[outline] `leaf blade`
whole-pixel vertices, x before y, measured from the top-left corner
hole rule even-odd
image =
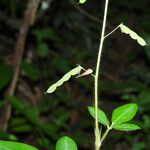
[[[0,149],[7,150],[38,150],[38,149],[32,146],[25,144],[17,142],[2,141],[0,141]]]
[[[135,124],[128,123],[125,123],[121,124],[117,124],[112,127],[114,129],[122,131],[133,131],[141,129],[141,127]]]
[[[117,108],[113,111],[112,115],[112,119],[111,119],[113,124],[118,124],[129,121],[134,117],[138,109],[138,106],[137,105],[133,103],[129,103],[129,104],[124,105]]]
[[[109,121],[106,115],[102,110],[98,109],[98,121],[104,125],[105,126],[109,126]],[[89,105],[88,110],[89,112],[92,117],[95,118],[95,108],[94,107],[90,107]]]
[[[56,150],[78,150],[76,143],[75,144],[74,140],[67,136],[63,136],[65,137],[61,137],[57,142],[56,145]]]

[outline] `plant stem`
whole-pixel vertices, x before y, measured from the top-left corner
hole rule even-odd
[[[109,33],[107,35],[106,34],[104,38],[108,37],[110,35],[116,31],[120,26],[119,24],[118,26]]]
[[[103,21],[101,36],[100,42],[98,55],[96,67],[95,80],[95,94],[94,92],[95,100],[95,150],[99,150],[100,146],[100,135],[98,123],[98,83],[99,73],[100,63],[102,51],[104,39],[105,30],[106,24],[107,12],[108,8],[108,4],[109,0],[105,0],[105,7]]]
[[[100,141],[100,145],[101,147],[102,143],[108,134],[108,132],[113,128],[110,127],[108,128],[107,129],[102,137]]]

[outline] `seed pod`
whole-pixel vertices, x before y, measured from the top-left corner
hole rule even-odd
[[[132,39],[137,40],[137,41],[141,46],[145,46],[146,44],[145,40],[141,37],[138,35],[133,31],[126,26],[122,24],[119,25],[121,26],[119,26],[122,32],[122,33],[129,34]]]
[[[73,69],[67,73],[59,80],[57,82],[50,86],[46,92],[47,93],[53,93],[56,89],[57,87],[62,85],[64,82],[68,81],[71,77],[72,76],[76,75],[81,71],[82,67],[80,66],[77,67]]]

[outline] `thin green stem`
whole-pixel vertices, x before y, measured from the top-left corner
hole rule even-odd
[[[101,139],[100,142],[100,148],[104,140],[108,134],[109,132],[112,128],[110,127],[108,127]]]
[[[94,92],[95,100],[95,150],[99,150],[100,146],[100,135],[98,123],[98,81],[99,75],[100,63],[102,51],[104,39],[105,30],[106,24],[107,12],[108,8],[108,4],[109,0],[105,0],[105,7],[103,21],[101,36],[100,41],[99,50],[97,60],[96,70],[95,77],[95,94]]]
[[[119,24],[118,26],[109,33],[107,35],[106,34],[104,38],[106,38],[116,31],[120,26]]]

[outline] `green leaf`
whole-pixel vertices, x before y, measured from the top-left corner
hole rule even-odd
[[[36,107],[31,106],[27,103],[26,103],[19,99],[13,96],[6,96],[6,100],[8,100],[8,101],[12,106],[13,107],[18,111],[19,111],[19,113],[23,114],[27,120],[36,125],[39,124],[40,124],[41,121],[40,120],[38,111]]]
[[[4,141],[0,141],[0,150],[38,150],[38,149],[29,145],[21,143],[15,142]]]
[[[37,29],[32,32],[33,34],[34,35],[35,35],[38,42],[43,42],[43,41],[48,39],[56,41],[60,41],[61,40],[60,35],[58,35],[56,31],[52,28],[48,27],[49,28],[38,29],[37,31]]]
[[[37,47],[37,54],[39,57],[44,58],[47,56],[48,56],[49,49],[48,45],[44,42],[40,42]]]
[[[149,105],[150,101],[150,88],[147,88],[145,89],[139,93],[138,100],[138,104],[142,106],[146,106]]]
[[[143,127],[145,130],[149,130],[150,128],[150,119],[149,115],[144,115],[143,118]]]
[[[22,102],[23,101],[14,96],[6,96],[5,98],[12,106],[13,107],[17,110],[19,111],[26,110],[25,108],[29,106],[27,105],[29,104]]]
[[[7,65],[3,64],[0,64],[0,90],[6,86],[10,81],[13,75],[13,71],[11,67]]]
[[[82,67],[80,66],[77,67],[73,69],[67,73],[59,80],[54,84],[49,87],[46,93],[53,93],[56,89],[57,87],[62,85],[64,82],[68,81],[71,77],[72,76],[77,74],[81,71]]]
[[[57,141],[56,146],[56,150],[78,150],[76,143],[73,141],[75,140],[73,140],[69,137],[67,136],[63,136],[65,137],[62,137]]]
[[[113,129],[119,130],[122,131],[132,131],[141,129],[138,125],[134,124],[126,123],[122,123],[124,124],[117,124],[113,125]]]
[[[11,128],[12,126],[16,126],[27,123],[25,118],[19,117],[13,117],[13,118],[10,123]]]
[[[86,2],[86,0],[79,0],[79,4],[80,3],[82,4]]]
[[[11,129],[13,132],[14,133],[22,133],[23,134],[25,132],[31,132],[33,130],[32,126],[27,124],[22,124],[24,125],[14,126],[16,127],[11,127]]]
[[[114,124],[118,124],[129,121],[134,117],[138,109],[138,106],[136,104],[132,103],[128,104],[127,104],[117,108],[113,111],[112,118],[112,123]]]
[[[142,150],[146,149],[146,144],[143,140],[143,142],[134,143],[133,146],[134,147],[130,150]]]
[[[37,67],[33,64],[27,62],[23,62],[21,66],[24,74],[25,75],[31,79],[32,80],[36,81],[38,79],[39,75],[39,71]]]
[[[107,126],[109,126],[109,120],[108,120],[106,115],[102,110],[98,109],[98,121],[104,125]],[[88,107],[88,110],[92,117],[95,118],[95,108],[93,107]]]
[[[12,140],[13,141],[18,140],[16,136],[14,134],[10,134],[5,132],[0,131],[0,139],[7,140]]]
[[[145,40],[138,35],[133,31],[126,26],[122,24],[119,25],[119,26],[123,34],[124,33],[129,34],[132,39],[137,40],[137,41],[141,46],[145,46],[146,44]]]

